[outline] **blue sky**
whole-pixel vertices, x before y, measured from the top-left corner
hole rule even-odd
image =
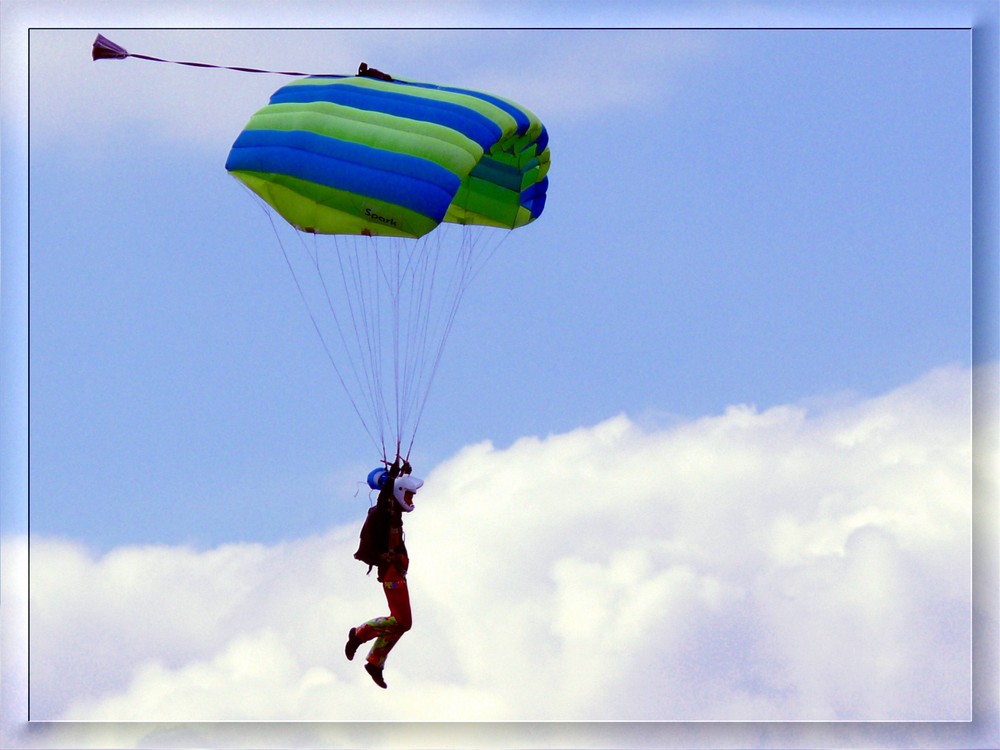
[[[966,31],[634,31],[429,32],[406,34],[339,34],[366,59],[399,75],[437,80],[448,75],[448,54],[424,74],[421,64],[429,49],[464,51],[481,42],[496,50],[479,76],[511,80],[510,97],[536,110],[552,134],[551,196],[542,221],[513,234],[468,293],[430,401],[414,457],[431,466],[465,444],[560,432],[622,414],[655,419],[716,413],[735,402],[766,406],[844,391],[872,395],[941,364],[970,362],[970,37]],[[349,515],[354,484],[376,460],[308,321],[270,227],[256,205],[222,167],[231,140],[280,79],[128,61],[90,63],[85,56],[92,32],[32,31],[31,250],[31,524],[37,532],[78,537],[103,548],[122,542],[274,541]],[[214,33],[121,31],[115,37],[136,52],[188,59],[200,48],[215,61]],[[229,32],[224,63],[261,65],[251,33]],[[565,78],[579,83],[634,66],[636,73],[610,75],[608,94],[546,85]],[[250,108],[207,98],[206,86],[217,96],[249,87],[262,93]],[[75,107],[99,110],[56,121],[54,113],[70,96]],[[325,70],[321,52],[277,62]],[[606,60],[560,57],[580,48],[606,50]],[[326,47],[322,32],[301,33],[302,47]],[[213,132],[198,136],[200,110],[210,106]],[[477,72],[458,69],[459,85],[477,85]]]
[[[421,5],[335,3],[338,15],[306,1],[275,11],[245,4],[202,17],[202,6],[5,6],[5,63],[21,50],[27,109],[4,94],[4,327],[6,415],[31,414],[21,442],[5,429],[5,466],[30,453],[30,475],[6,472],[3,507],[7,602],[28,602],[13,580],[27,548],[30,484],[33,718],[146,721],[379,718],[382,710],[328,639],[380,602],[349,556],[369,495],[358,487],[378,458],[325,358],[267,220],[223,164],[246,119],[287,79],[129,60],[91,62],[90,45],[99,31],[137,54],[270,69],[352,73],[361,59],[399,77],[491,91],[524,104],[547,125],[552,153],[548,205],[538,222],[512,233],[467,293],[435,381],[412,458],[427,483],[409,525],[419,620],[393,665],[409,719],[962,721],[985,704],[969,692],[972,618],[996,622],[995,595],[977,603],[970,575],[973,482],[995,496],[996,467],[973,462],[974,447],[995,455],[995,423],[984,421],[975,447],[968,427],[974,399],[996,400],[996,179],[978,170],[996,155],[995,139],[973,140],[975,95],[996,103],[995,3],[641,3],[611,20],[600,3],[529,5],[538,26],[636,27],[373,31],[381,26],[505,26],[491,6]],[[816,726],[812,735],[743,728],[686,737],[695,745],[914,744],[904,725],[872,735]],[[492,624],[487,642],[463,625],[468,607]],[[8,706],[26,698],[10,678],[22,658],[6,658]],[[972,78],[974,57],[986,50],[991,78]],[[141,728],[122,729],[121,746],[150,741]],[[210,745],[216,736],[191,729],[190,745]],[[943,734],[942,742],[963,745],[986,737]],[[36,735],[37,747],[59,746],[61,735]],[[443,548],[464,560],[459,576]]]

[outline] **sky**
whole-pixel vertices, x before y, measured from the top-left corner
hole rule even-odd
[[[3,106],[4,496],[2,512],[4,734],[25,746],[197,747],[256,740],[279,746],[421,742],[431,745],[801,746],[988,747],[1000,736],[996,704],[995,575],[973,572],[996,551],[996,137],[978,135],[996,98],[996,4],[648,3],[611,20],[597,3],[514,5],[537,13],[529,29],[514,29],[489,6],[425,5],[287,3],[280,15],[257,4],[192,6],[4,3],[5,80]],[[351,557],[370,494],[362,484],[377,456],[318,341],[267,217],[223,167],[233,139],[285,78],[131,60],[91,62],[90,46],[99,31],[136,54],[266,69],[353,73],[361,59],[398,77],[491,91],[528,106],[547,126],[553,156],[547,206],[538,221],[510,234],[466,292],[410,458],[426,483],[406,524],[415,624],[389,659],[385,694],[341,654],[346,631],[384,608],[379,587]]]

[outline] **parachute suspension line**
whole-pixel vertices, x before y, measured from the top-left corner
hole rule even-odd
[[[391,254],[388,270],[380,263],[380,270],[384,277],[388,277],[388,288],[392,290],[391,303],[393,384],[394,392],[394,407],[396,446],[396,452],[398,456],[402,432],[402,427],[400,407],[400,376],[400,325],[402,280],[405,276],[402,266],[402,246],[390,240],[394,250]]]
[[[440,231],[425,235],[410,246],[399,283],[394,288],[399,288],[401,304],[405,301],[405,311],[401,308],[400,315],[405,314],[405,329],[399,331],[401,353],[399,383],[399,420],[401,427],[398,433],[402,440],[412,422],[414,431],[419,418],[414,420],[415,409],[430,389],[432,378],[427,378],[427,366],[432,346],[443,332],[443,328],[434,316],[438,309],[448,302],[448,296],[439,294],[437,289],[443,250]],[[412,447],[412,431],[409,445]],[[409,457],[409,449],[405,457]]]
[[[373,363],[372,390],[378,396],[379,419],[383,436],[383,446],[385,442],[385,431],[388,427],[390,410],[383,385],[385,376],[386,363],[383,355],[386,335],[384,270],[388,253],[390,265],[392,261],[392,241],[384,242],[371,237],[355,238],[358,268],[366,260],[368,289],[359,300],[375,299],[374,305],[360,305],[362,312],[369,312],[373,317],[366,329],[370,332],[368,359]],[[398,429],[394,448],[391,455],[393,461],[398,453]],[[384,458],[389,459],[389,452],[384,450]],[[367,259],[362,259],[361,254],[367,255]]]
[[[433,240],[435,248],[430,261],[434,267],[431,286],[426,290],[428,297],[441,300],[433,318],[429,313],[424,319],[424,327],[421,334],[423,356],[419,362],[420,373],[419,377],[424,386],[413,394],[414,425],[411,436],[410,449],[420,422],[424,405],[427,401],[438,367],[442,352],[447,342],[450,331],[450,310],[458,303],[464,282],[461,277],[461,247],[456,247],[454,242],[444,242],[443,237],[458,230],[453,226],[448,226],[445,233],[436,234]],[[440,274],[438,269],[442,264],[446,266]],[[444,289],[438,289],[439,281],[444,284]]]
[[[464,225],[465,233],[463,244],[463,251],[467,250],[468,285],[470,285],[488,264],[492,258],[510,235],[512,230],[496,227],[488,227],[484,225]],[[484,241],[484,236],[484,235],[500,233],[499,239],[494,242],[488,240]],[[484,244],[488,246],[480,253],[476,253],[477,248]]]
[[[406,281],[418,272],[413,263],[415,248],[419,247],[422,240],[407,240],[400,238],[389,239],[392,247],[391,260],[386,288],[392,290],[391,326],[393,388],[395,429],[395,446],[396,456],[400,454],[401,444],[406,427],[404,403],[407,383],[406,364],[410,343],[402,324],[408,320],[403,308],[406,297]]]
[[[410,454],[430,392],[432,384],[438,370],[466,284],[464,239],[461,247],[456,249],[456,255],[451,261],[451,272],[445,291],[435,289],[438,276],[437,269],[443,251],[441,233],[435,237],[436,247],[433,262],[434,272],[427,275],[431,277],[431,288],[427,290],[428,296],[439,297],[442,301],[437,320],[433,320],[430,314],[422,316],[423,326],[420,336],[423,355],[418,363],[419,373],[414,379],[420,381],[421,387],[413,392],[415,417],[406,456]],[[455,227],[448,227],[450,231],[455,231]]]
[[[436,232],[420,238],[408,262],[408,266],[413,266],[412,272],[408,273],[407,308],[406,318],[407,326],[403,340],[407,343],[403,358],[402,389],[400,406],[402,424],[409,425],[416,400],[425,387],[430,388],[424,377],[424,364],[432,330],[436,281],[438,277],[438,266],[441,257],[439,237]]]
[[[296,272],[287,250],[271,214],[258,196],[247,188],[257,200],[257,204],[268,219],[296,288],[305,308],[313,327],[319,338],[328,359],[332,365],[340,383],[348,397],[355,412],[361,422],[363,427],[377,449],[379,445],[371,428],[359,409],[356,401],[342,374],[330,349]]]
[[[401,437],[404,427],[400,410],[401,394],[401,374],[400,369],[402,340],[400,332],[401,314],[401,298],[404,280],[410,272],[409,263],[403,264],[403,252],[409,241],[394,237],[385,237],[379,241],[384,252],[379,253],[377,271],[380,290],[388,290],[388,298],[386,308],[380,307],[380,313],[384,311],[386,315],[383,331],[387,338],[391,356],[393,410],[392,415],[392,422],[395,428],[394,457],[399,455]]]
[[[374,248],[377,254],[378,265],[373,267],[372,284],[377,289],[379,297],[378,311],[379,317],[379,330],[378,353],[385,353],[387,340],[392,347],[392,358],[391,367],[394,389],[398,389],[398,294],[397,287],[386,284],[386,277],[399,277],[401,271],[399,267],[400,240],[389,237],[382,240],[369,239],[368,244]],[[399,438],[401,427],[399,423],[398,393],[394,392],[390,419],[390,410],[387,405],[385,409],[385,423],[387,428],[392,424],[396,425],[392,435],[393,461],[399,452]],[[380,361],[380,383],[385,384],[385,375],[390,365],[381,356]],[[380,390],[384,401],[388,399],[388,394],[383,386]],[[386,294],[390,307],[386,308]]]
[[[420,291],[432,277],[427,270],[427,236],[417,239],[382,237],[378,239],[375,269],[382,285],[374,288],[387,290],[388,298],[372,306],[385,316],[378,321],[377,327],[389,340],[380,339],[376,354],[391,359],[392,376],[393,422],[396,437],[395,456],[400,456],[402,441],[408,427],[414,388],[420,388],[420,382],[414,378],[410,362],[418,360],[426,347],[414,334],[419,323],[427,319],[428,303],[433,301]],[[382,380],[383,390],[389,387],[388,381]]]
[[[370,368],[366,368],[364,373],[359,372],[359,364],[363,366],[367,360],[362,356],[356,357],[352,355],[352,351],[346,335],[325,275],[320,260],[320,242],[318,236],[313,234],[313,253],[306,251],[312,261],[322,289],[327,308],[334,323],[353,375],[354,381],[357,385],[359,397],[363,398],[367,395],[368,406],[372,414],[376,415],[376,421],[380,428],[379,440],[376,445],[381,441],[383,457],[385,453],[384,433],[381,429],[381,421],[378,417],[377,403],[371,386],[373,382],[377,382]],[[350,287],[347,282],[339,245],[335,245],[335,252],[338,258],[342,282],[345,288],[345,298],[349,301],[355,339],[360,351],[360,343],[353,305],[355,298],[350,293]],[[351,394],[345,383],[345,389]]]
[[[407,306],[407,328],[404,339],[408,346],[403,362],[403,394],[401,398],[402,423],[406,425],[411,425],[413,403],[417,394],[425,387],[422,377],[423,363],[427,352],[429,331],[432,324],[435,298],[434,291],[440,257],[439,234],[435,232],[423,236],[415,246],[407,265],[413,265],[413,271],[408,275]]]
[[[387,408],[380,384],[382,375],[381,348],[381,289],[374,271],[372,262],[365,262],[366,256],[378,252],[371,240],[355,237],[343,238],[333,235],[337,255],[341,281],[344,292],[343,298],[346,303],[354,332],[354,349],[345,343],[345,349],[352,360],[357,360],[364,370],[365,378],[364,385],[358,380],[362,393],[367,394],[369,407],[378,425],[379,437],[383,458],[387,456],[385,428]],[[365,305],[366,299],[375,301]]]
[[[345,281],[345,298],[350,308],[355,327],[355,337],[361,362],[365,365],[368,379],[367,386],[373,412],[379,425],[380,438],[384,457],[386,457],[386,438],[385,429],[387,409],[383,393],[379,385],[382,380],[382,363],[379,353],[381,349],[381,290],[374,275],[369,255],[378,251],[371,241],[353,237],[344,239],[343,244],[349,246],[349,252],[342,253],[342,274]],[[341,238],[335,236],[334,240],[340,246]],[[364,300],[374,300],[374,304],[366,304]]]
[[[405,457],[409,458],[430,392],[430,387],[437,373],[461,303],[468,288],[511,233],[500,228],[489,228],[482,226],[461,225],[447,227],[452,230],[462,232],[461,245],[454,260],[455,268],[447,291],[444,296],[448,303],[442,310],[442,318],[436,350],[421,361],[421,380],[426,384],[421,389],[415,405],[415,419]],[[498,241],[486,243],[488,247],[480,251],[486,231],[493,232],[502,232]],[[435,238],[440,250],[442,240],[439,232]],[[429,329],[429,316],[425,316],[425,334]],[[435,264],[441,252],[434,252]],[[434,278],[437,274],[428,274]]]
[[[269,222],[306,312],[340,383],[371,442],[387,464],[398,456],[408,460],[464,294],[510,233],[502,229],[468,225],[444,225],[416,240],[407,238],[335,235],[306,239],[304,232],[295,231],[302,252],[313,272],[313,295],[308,292],[270,211],[261,197],[250,191]],[[332,250],[337,259],[329,259],[326,250]],[[320,313],[330,321],[321,325]],[[459,231],[462,237],[448,236]],[[341,357],[333,349],[344,350]]]
[[[295,231],[302,253],[313,270],[312,294],[305,288],[302,277],[265,201],[247,188],[268,219],[305,310],[341,385],[370,440],[388,464],[398,456],[408,461],[436,375],[467,289],[510,234],[502,229],[467,225],[444,225],[416,240],[407,238],[335,235],[306,239],[303,232]],[[492,232],[502,232],[498,241],[487,237]],[[327,257],[326,249],[336,254],[335,262]],[[319,315],[330,320],[322,325]],[[458,231],[462,237],[447,237]]]

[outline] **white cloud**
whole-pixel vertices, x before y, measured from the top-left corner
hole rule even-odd
[[[33,718],[121,721],[298,720],[584,720],[964,720],[970,712],[971,595],[970,562],[971,499],[970,372],[945,367],[891,393],[817,414],[792,405],[759,412],[749,406],[660,430],[642,429],[624,416],[562,435],[523,439],[503,450],[486,443],[468,447],[432,472],[407,525],[415,624],[387,663],[388,694],[373,687],[357,661],[346,662],[342,650],[347,628],[385,609],[378,586],[351,557],[358,531],[351,526],[276,546],[241,544],[203,551],[164,547],[129,547],[96,557],[72,542],[33,538],[31,545],[31,697]],[[24,541],[6,540],[5,557],[22,557]],[[16,580],[6,577],[3,595],[17,599]]]

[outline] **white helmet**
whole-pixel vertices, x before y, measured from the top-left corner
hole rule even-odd
[[[424,481],[411,475],[404,475],[396,479],[394,485],[394,495],[401,508],[406,512],[410,512],[414,509],[413,505],[406,502],[405,497],[406,492],[417,492],[422,486]]]

